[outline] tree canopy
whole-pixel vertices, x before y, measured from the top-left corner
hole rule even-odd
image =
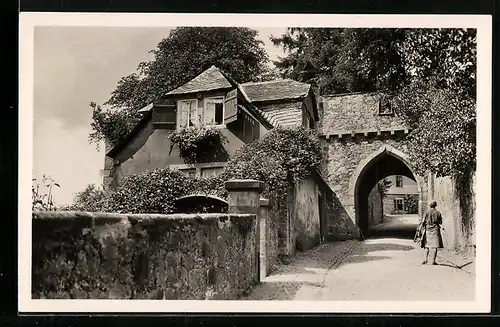
[[[289,28],[285,34],[271,39],[276,46],[280,46],[287,52],[287,56],[276,61],[275,65],[280,69],[283,76],[311,83],[316,83],[320,88],[323,94],[342,93],[360,91],[370,91],[387,88],[392,89],[396,88],[406,80],[406,74],[398,48],[404,40],[405,31],[400,29],[357,29],[335,28]]]
[[[287,55],[275,62],[283,76],[310,83],[316,83],[324,94],[378,90],[391,96],[397,104],[396,111],[406,122],[412,130],[408,139],[409,151],[418,167],[424,170],[429,169],[442,176],[464,177],[464,172],[475,170],[476,150],[476,29],[405,29],[289,28],[284,35],[272,38],[273,43],[287,51]]]
[[[411,75],[410,83],[403,88],[395,97],[396,107],[401,115],[412,129],[408,139],[410,153],[417,167],[433,171],[439,176],[452,176],[459,180],[468,181],[476,166],[476,72],[477,60],[476,29],[419,29],[409,30],[401,51],[404,56],[406,68]]]
[[[283,36],[270,38],[274,44],[283,48],[288,54],[274,62],[283,76],[320,85],[323,94],[377,90],[391,92],[399,91],[413,81],[419,80],[436,82],[439,88],[451,88],[470,97],[475,97],[476,47],[476,29],[405,29],[361,28],[357,29],[347,28],[289,28]]]
[[[477,45],[476,42],[476,29],[410,29],[405,32],[405,41],[401,46],[400,50],[407,71],[411,73],[413,81],[417,82],[421,81],[429,84],[433,84],[440,89],[448,89],[457,93],[458,96],[475,100],[476,96]]]
[[[396,103],[397,114],[404,118],[412,131],[408,138],[409,151],[421,169],[430,169],[441,175],[460,175],[464,169],[471,170],[475,169],[476,144],[476,29],[390,29],[374,28],[370,29],[326,28],[289,28],[284,35],[270,38],[274,44],[286,50],[287,55],[274,63],[282,76],[319,85],[323,94],[362,91],[380,91],[390,95]],[[268,65],[268,57],[263,47],[263,43],[256,38],[257,31],[246,28],[227,28],[181,27],[175,29],[152,50],[154,60],[140,63],[136,72],[122,78],[106,104],[112,110],[104,110],[99,105],[92,103],[93,116],[91,141],[99,141],[104,139],[113,144],[127,135],[138,119],[137,110],[151,102],[160,100],[166,92],[185,83],[213,64],[226,71],[239,82],[269,79],[274,76]]]
[[[233,27],[180,27],[172,30],[168,36],[160,41],[156,49],[151,51],[155,58],[139,64],[136,72],[120,79],[110,97],[103,105],[109,106],[111,110],[105,110],[99,105],[92,103],[93,119],[90,141],[94,142],[104,140],[114,144],[125,137],[138,120],[137,111],[152,102],[158,101],[169,91],[187,82],[211,66],[215,65],[228,73],[238,82],[244,82],[261,80],[269,78],[272,74],[268,64],[269,60],[262,41],[257,39],[258,32],[249,28]]]

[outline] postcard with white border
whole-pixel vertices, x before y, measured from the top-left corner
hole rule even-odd
[[[491,293],[491,125],[492,17],[483,15],[180,14],[20,13],[19,131],[19,311],[28,313],[63,312],[150,312],[428,313],[489,312]]]

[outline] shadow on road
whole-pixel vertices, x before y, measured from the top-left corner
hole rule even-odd
[[[379,243],[375,244],[371,244],[366,246],[366,252],[387,251],[409,251],[415,249],[415,247],[401,244],[391,243]]]
[[[414,235],[419,222],[419,218],[418,215],[389,215],[384,217],[384,222],[380,224],[374,226],[370,228],[364,232],[364,238],[390,238],[409,239],[413,239]]]
[[[372,238],[366,241],[360,243],[351,254],[344,259],[342,261],[335,269],[337,269],[343,266],[351,264],[369,262],[380,260],[387,260],[393,259],[393,257],[396,253],[410,251],[415,249],[415,247],[403,244],[393,243],[381,243],[377,240]],[[379,252],[378,255],[373,255],[374,252]],[[387,255],[383,255],[385,250],[387,251]]]
[[[368,231],[364,233],[365,238],[373,238],[377,239],[384,238],[390,238],[409,239],[413,239],[416,229],[416,225],[415,228],[400,229],[396,229],[372,230],[368,230]]]
[[[352,239],[347,241],[331,242],[321,244],[310,250],[296,253],[290,260],[288,264],[279,264],[273,272],[267,277],[248,294],[240,298],[240,300],[286,300],[295,299],[299,291],[303,292],[314,293],[320,290],[323,286],[324,276],[337,262],[358,243]]]
[[[391,259],[391,257],[387,256],[370,256],[359,254],[355,255],[352,255],[346,258],[342,261],[341,266],[343,266],[347,264],[361,263],[366,262],[380,260]]]

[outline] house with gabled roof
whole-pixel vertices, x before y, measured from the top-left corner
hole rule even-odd
[[[302,126],[313,128],[318,120],[317,100],[311,85],[287,79],[262,82],[237,83],[227,74],[215,66],[212,66],[185,84],[166,93],[164,98],[160,102],[151,104],[141,109],[142,118],[134,129],[122,142],[107,150],[106,154],[104,183],[106,187],[118,185],[121,179],[125,176],[157,168],[169,167],[197,177],[212,176],[222,171],[225,162],[242,146],[262,137],[273,127]],[[171,145],[167,136],[173,130],[196,125],[212,126],[219,129],[227,141],[223,146],[225,154],[209,162],[201,162],[194,164],[186,164],[175,147],[170,152]]]
[[[193,79],[173,90],[166,92],[164,98],[141,109],[142,119],[123,141],[108,149],[106,155],[104,184],[111,187],[118,185],[123,177],[153,169],[167,167],[202,178],[219,174],[228,160],[241,147],[263,137],[270,130],[275,127],[301,126],[315,130],[322,144],[325,160],[320,173],[295,189],[292,197],[294,201],[283,221],[279,222],[283,237],[280,241],[281,253],[292,254],[297,249],[307,249],[325,239],[331,239],[359,237],[372,226],[383,220],[383,209],[381,195],[376,186],[378,181],[388,176],[397,175],[406,176],[418,184],[419,214],[425,206],[428,197],[425,181],[416,174],[408,158],[403,140],[409,131],[402,120],[398,117],[390,100],[377,92],[362,92],[346,94],[322,95],[310,84],[288,79],[279,79],[262,82],[237,83],[227,73],[212,65]],[[176,146],[172,146],[168,136],[172,131],[196,125],[211,126],[220,130],[226,141],[222,143],[223,150],[214,158],[192,164],[185,162]]]

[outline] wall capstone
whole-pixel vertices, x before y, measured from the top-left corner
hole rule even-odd
[[[246,179],[245,180],[239,179],[225,181],[225,187],[228,192],[228,213],[248,213],[257,215],[256,241],[255,246],[255,267],[259,272],[260,258],[260,229],[259,225],[260,221],[260,194],[263,189],[263,185],[262,181]],[[256,283],[260,282],[260,273],[253,277],[257,277]]]

